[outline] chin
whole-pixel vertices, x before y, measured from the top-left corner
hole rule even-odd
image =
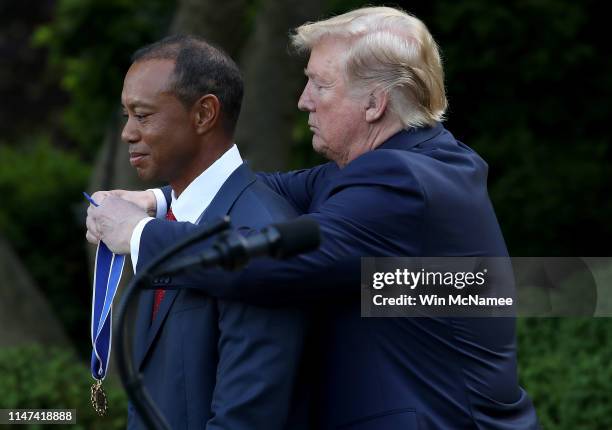
[[[331,152],[327,146],[321,145],[317,145],[313,138],[313,150],[327,160],[337,162],[336,158],[334,157],[332,152]]]
[[[312,143],[312,147],[315,152],[325,157],[325,158],[329,158],[327,157],[328,152],[326,146],[322,144],[320,140],[315,137],[317,136],[313,136]]]
[[[150,181],[155,179],[155,175],[149,170],[141,168],[136,168],[136,171],[139,178],[144,181]]]

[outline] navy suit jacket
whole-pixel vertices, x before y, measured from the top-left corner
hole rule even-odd
[[[216,297],[233,298],[269,305],[318,299],[307,354],[314,409],[312,427],[318,429],[382,430],[437,429],[532,429],[538,426],[533,405],[517,380],[515,321],[511,318],[360,318],[360,256],[508,256],[506,246],[487,192],[487,165],[474,151],[454,138],[440,123],[432,127],[401,131],[376,149],[360,156],[341,169],[331,163],[300,171],[260,176],[266,183],[290,202],[298,212],[319,221],[322,232],[322,246],[316,251],[284,261],[256,261],[238,274],[228,275],[216,270],[194,270],[174,279],[173,283],[190,284]],[[197,283],[203,276],[209,281],[205,284]]]
[[[303,317],[296,309],[282,308],[274,309],[216,299],[192,289],[167,291],[155,319],[151,325],[153,290],[142,291],[136,323],[134,352],[135,362],[144,377],[145,386],[173,429],[286,429],[296,370],[302,351],[303,335]],[[204,213],[200,223],[228,214],[235,229],[259,229],[271,223],[295,217],[295,211],[289,204],[258,181],[244,163],[229,177]],[[144,267],[158,253],[184,235],[184,228],[193,224],[154,220],[145,225],[139,249],[138,268]],[[142,428],[142,423],[133,409],[128,418],[128,428]],[[163,287],[171,278],[159,278],[155,281]]]

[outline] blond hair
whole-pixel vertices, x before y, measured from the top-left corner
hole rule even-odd
[[[437,121],[442,121],[447,107],[442,63],[437,45],[424,23],[417,18],[399,9],[387,7],[365,7],[324,20],[305,24],[295,29],[291,37],[293,46],[299,51],[309,51],[324,38],[345,38],[351,45],[346,53],[344,63],[346,76],[352,87],[381,90],[389,93],[390,107],[405,128],[412,127],[431,126]]]

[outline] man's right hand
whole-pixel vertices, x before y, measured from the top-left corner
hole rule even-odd
[[[152,217],[156,217],[157,206],[157,202],[154,192],[149,190],[141,191],[117,190],[113,190],[109,191],[101,191],[95,192],[92,196],[93,200],[100,204],[109,196],[119,197],[120,198],[128,201],[136,205],[140,208],[147,212],[148,215]]]

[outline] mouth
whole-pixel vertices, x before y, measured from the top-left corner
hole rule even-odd
[[[129,159],[130,163],[133,167],[138,167],[148,155],[148,154],[141,153],[135,152],[133,152],[128,155],[130,155]]]

